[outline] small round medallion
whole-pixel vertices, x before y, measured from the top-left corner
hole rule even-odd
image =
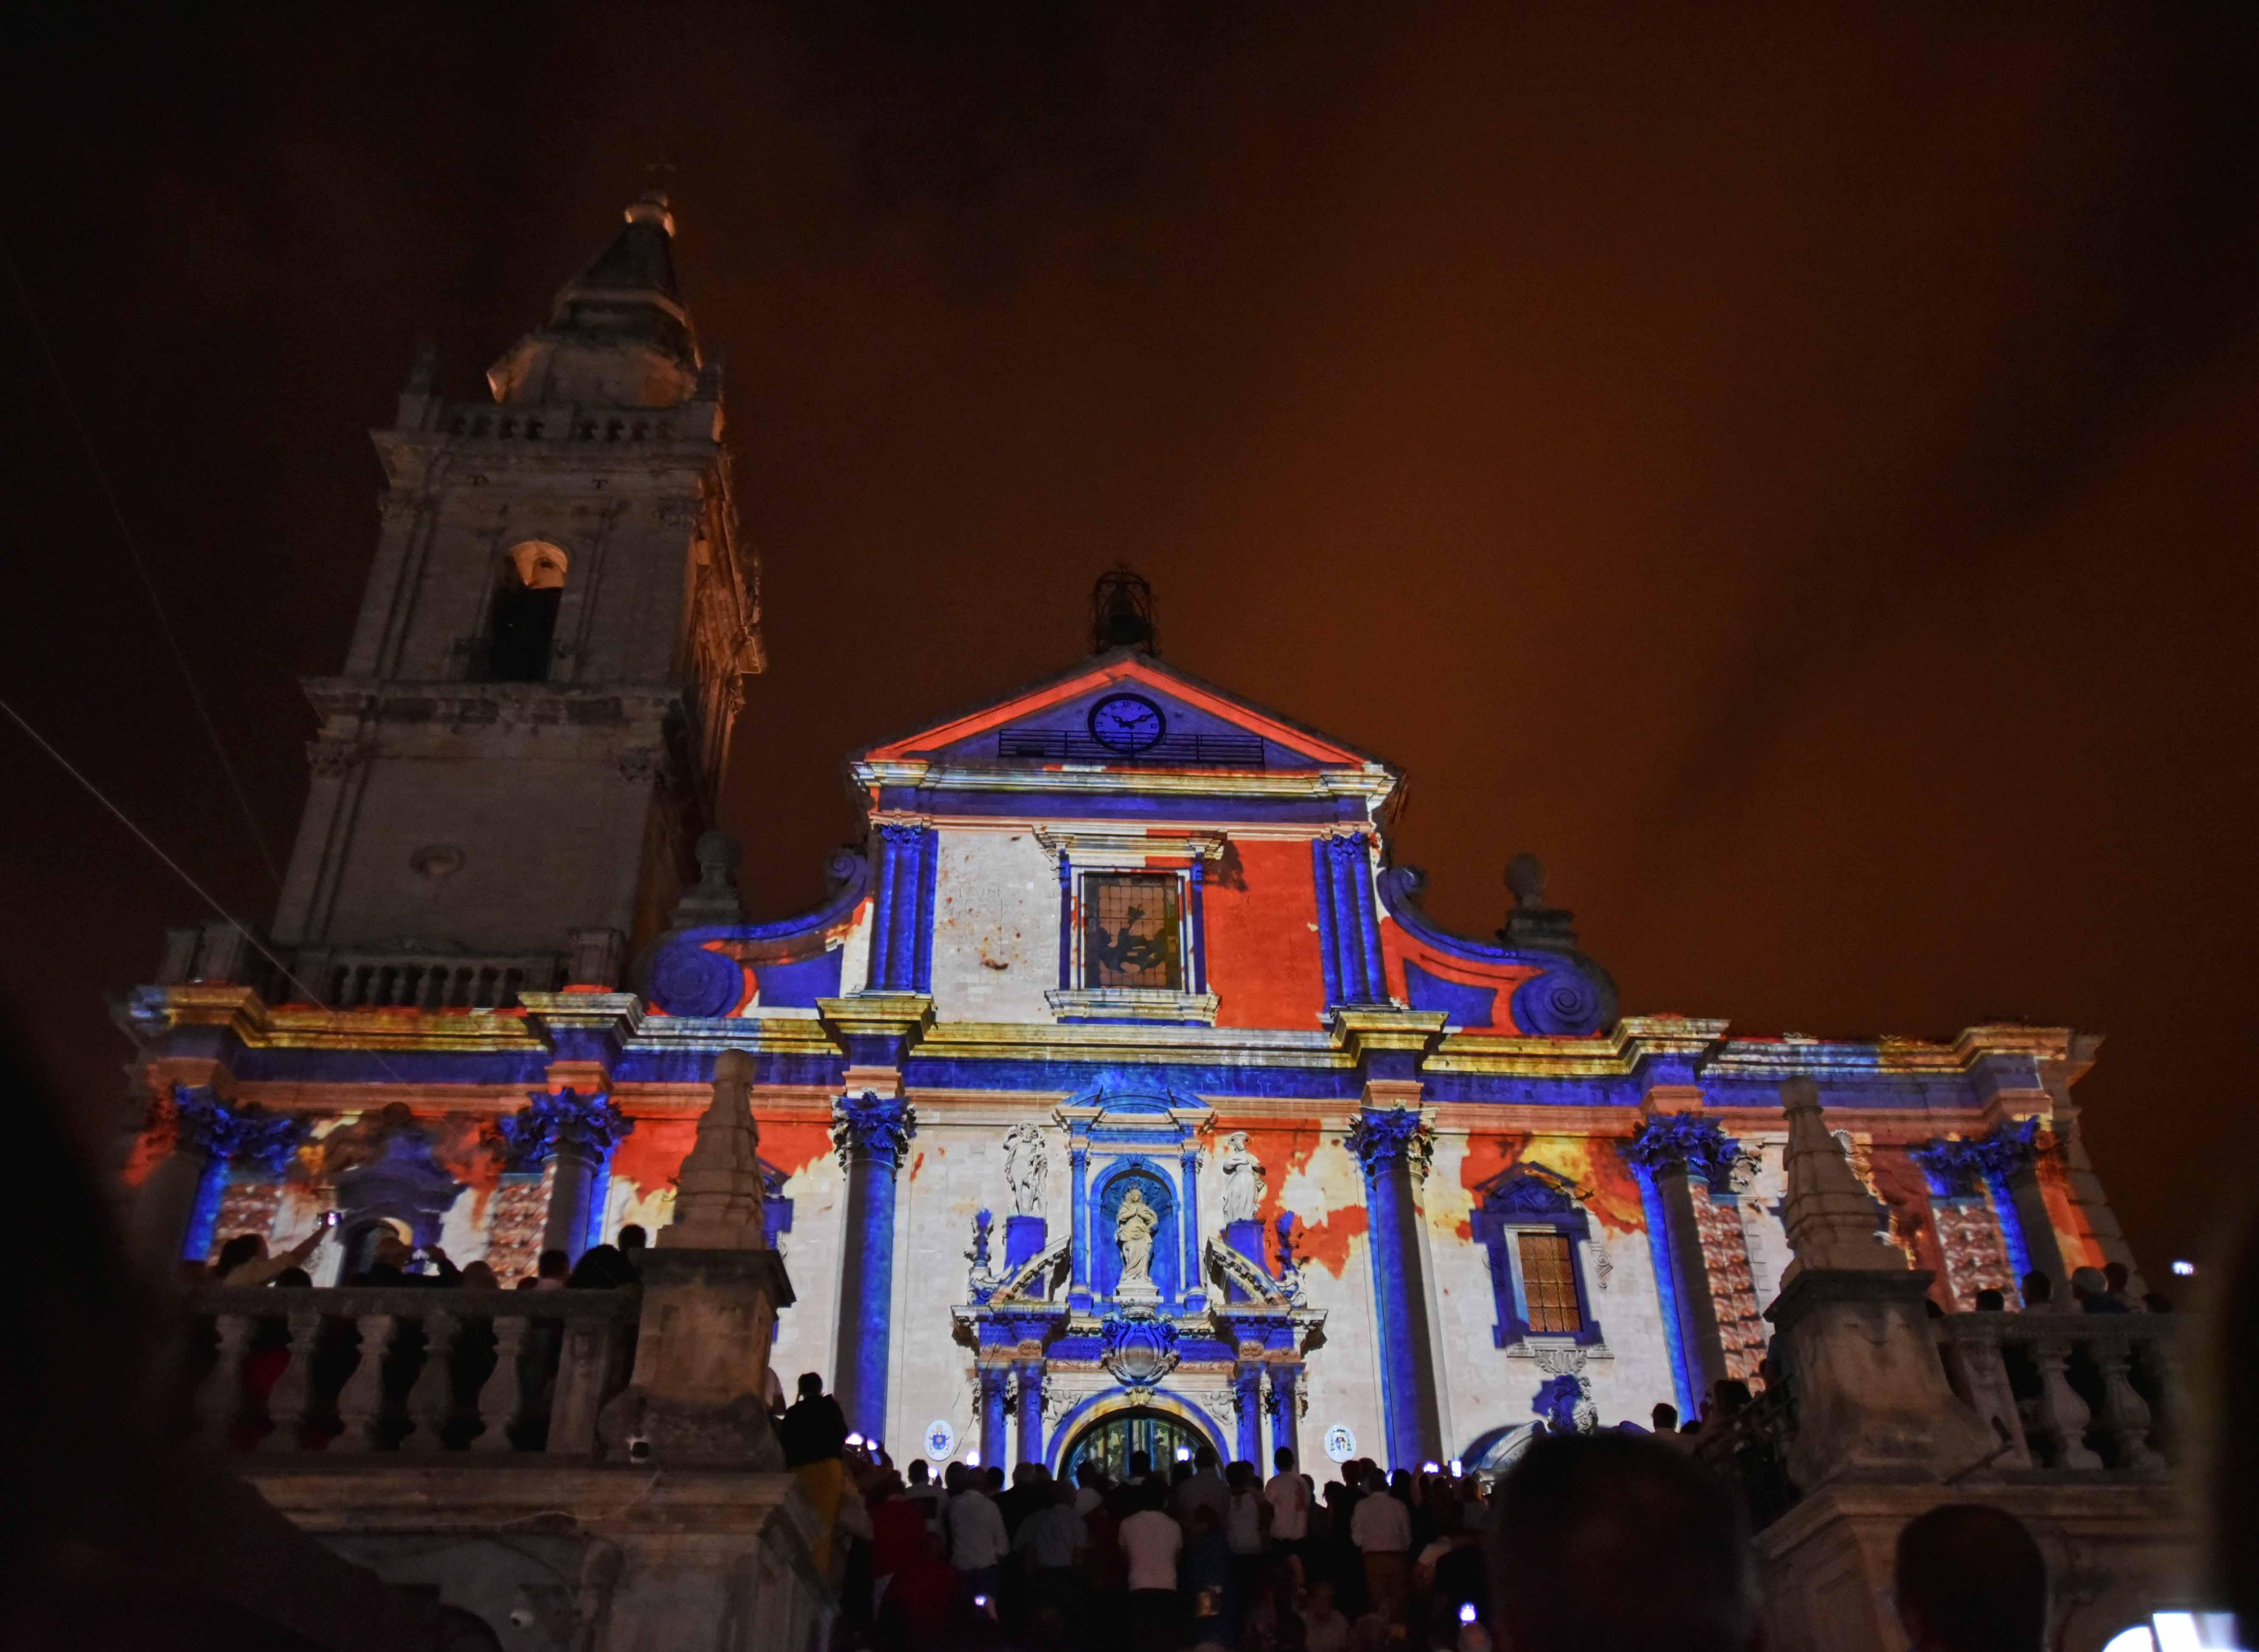
[[[1328,1429],[1324,1436],[1323,1448],[1329,1458],[1336,1463],[1346,1463],[1357,1455],[1356,1435],[1346,1425],[1337,1423]]]
[[[935,1420],[924,1432],[923,1443],[927,1456],[932,1461],[939,1462],[950,1459],[955,1449],[956,1437],[952,1426],[944,1420]]]

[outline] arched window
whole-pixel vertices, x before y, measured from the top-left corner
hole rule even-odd
[[[565,551],[542,541],[525,541],[509,551],[491,605],[484,675],[489,681],[545,681],[549,674],[556,622],[569,561]]]

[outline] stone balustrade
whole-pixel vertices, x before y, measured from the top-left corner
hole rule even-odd
[[[549,992],[559,983],[560,959],[553,954],[470,957],[451,953],[344,952],[310,949],[300,955],[298,975],[322,994],[324,1005],[334,1009],[396,1008],[428,1009],[514,1008],[522,992]]]
[[[1999,1449],[1961,1465],[1953,1483],[1964,1486],[1988,1478],[2024,1482],[2073,1477],[2096,1481],[2166,1479],[2187,1408],[2174,1317],[2155,1314],[2094,1315],[2064,1313],[1964,1313],[1930,1321],[1951,1391],[1986,1421]],[[1695,1438],[1697,1457],[1740,1487],[1755,1525],[1762,1529],[1787,1512],[1807,1489],[1792,1482],[1787,1467],[1798,1430],[1793,1378],[1733,1417],[1711,1416]]]
[[[593,1461],[597,1454],[596,1419],[602,1405],[626,1385],[633,1364],[640,1290],[501,1292],[447,1287],[200,1288],[190,1296],[194,1431],[230,1449],[276,1456],[302,1452],[429,1454],[543,1452],[552,1459]]]
[[[2163,1475],[2189,1411],[2175,1318],[2157,1314],[2098,1314],[2067,1311],[1954,1314],[1936,1322],[1939,1350],[1954,1392],[1991,1422],[2003,1446],[1996,1465],[2002,1470],[2107,1470],[2145,1476]]]

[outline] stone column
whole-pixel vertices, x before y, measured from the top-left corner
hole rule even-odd
[[[1699,1174],[1707,1181],[1714,1170],[1730,1162],[1734,1146],[1714,1123],[1692,1113],[1664,1113],[1648,1119],[1624,1150],[1650,1198],[1650,1241],[1665,1314],[1667,1341],[1673,1341],[1681,1378],[1680,1400],[1696,1418],[1715,1382],[1726,1375],[1721,1336],[1692,1198],[1691,1178]],[[1664,1227],[1659,1243],[1651,1224],[1658,1214]]]
[[[2072,1204],[2078,1209],[2106,1261],[2121,1264],[2128,1271],[2128,1292],[2138,1300],[2148,1288],[2085,1148],[2079,1122],[2081,1109],[2070,1094],[2068,1085],[2050,1083],[2054,1132],[2063,1155],[2067,1189]],[[2099,1044],[2099,1036],[2077,1035],[2073,1043]]]
[[[1236,1428],[1236,1451],[1238,1458],[1255,1463],[1260,1478],[1264,1462],[1262,1453],[1263,1365],[1258,1362],[1241,1362],[1235,1369],[1234,1392]]]
[[[1269,1402],[1271,1420],[1271,1442],[1273,1451],[1282,1447],[1294,1453],[1298,1468],[1301,1463],[1298,1439],[1301,1372],[1299,1365],[1272,1365],[1271,1371]]]
[[[1186,1138],[1180,1157],[1183,1207],[1179,1226],[1180,1257],[1179,1279],[1179,1304],[1192,1308],[1205,1302],[1204,1267],[1202,1257],[1198,1200],[1199,1149],[1195,1140]]]
[[[1992,1196],[2020,1292],[2024,1273],[2035,1271],[2051,1277],[2057,1302],[2069,1302],[2069,1273],[2038,1177],[2038,1118],[2002,1122],[1974,1142],[1975,1157]]]
[[[1044,1463],[1043,1415],[1044,1364],[1039,1360],[1022,1362],[1017,1368],[1017,1423],[1016,1461],[1020,1463]]]
[[[1192,859],[1187,873],[1188,925],[1191,943],[1190,956],[1187,961],[1190,988],[1194,994],[1206,993],[1204,888],[1206,860],[1197,854]]]
[[[635,1128],[604,1093],[584,1093],[567,1086],[552,1093],[534,1093],[530,1104],[503,1123],[503,1134],[517,1163],[531,1164],[553,1157],[555,1169],[543,1237],[543,1249],[562,1250],[574,1261],[588,1245],[592,1218],[602,1219],[595,1207],[614,1145]]]
[[[182,1261],[203,1263],[211,1254],[231,1162],[239,1157],[251,1159],[278,1178],[303,1135],[303,1124],[294,1117],[270,1114],[257,1107],[230,1107],[210,1086],[175,1086],[157,1122],[170,1122],[174,1130],[173,1150],[149,1171],[135,1200],[132,1220],[133,1250],[145,1264],[168,1273]]]
[[[1087,1283],[1093,1273],[1088,1234],[1087,1189],[1087,1140],[1079,1134],[1070,1137],[1070,1161],[1072,1176],[1071,1212],[1070,1308],[1077,1312],[1088,1312],[1092,1300]]]
[[[1007,1385],[1010,1370],[1006,1364],[984,1364],[978,1368],[981,1421],[980,1460],[983,1465],[1004,1466],[1008,1454],[1007,1426]]]
[[[1442,1455],[1414,1183],[1426,1173],[1431,1145],[1418,1113],[1400,1106],[1383,1111],[1366,1107],[1354,1122],[1347,1143],[1362,1163],[1368,1196],[1368,1243],[1373,1275],[1389,1465],[1416,1470],[1422,1462]]]
[[[902,1154],[915,1129],[915,1112],[906,1100],[866,1091],[859,1099],[843,1095],[835,1104],[832,1136],[847,1180],[834,1388],[851,1429],[872,1437],[887,1438],[896,1179]]]

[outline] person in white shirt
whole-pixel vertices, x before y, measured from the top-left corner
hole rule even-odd
[[[995,1502],[966,1475],[963,1489],[951,1497],[944,1515],[952,1565],[964,1577],[969,1592],[995,1599],[1000,1565],[1008,1549],[1008,1536],[1002,1515]]]
[[[940,1535],[943,1532],[942,1516],[945,1503],[945,1493],[931,1481],[930,1466],[924,1460],[913,1460],[909,1466],[904,1499],[918,1510],[929,1529]]]
[[[1268,1510],[1268,1537],[1273,1550],[1290,1561],[1299,1583],[1306,1566],[1305,1546],[1308,1533],[1309,1494],[1308,1485],[1297,1470],[1293,1451],[1282,1446],[1272,1453],[1276,1472],[1263,1490],[1263,1497]]]
[[[1408,1581],[1407,1555],[1413,1535],[1410,1513],[1407,1506],[1390,1492],[1386,1480],[1377,1468],[1367,1477],[1365,1494],[1358,1502],[1351,1519],[1350,1540],[1362,1555],[1370,1602],[1385,1623],[1403,1622]]]
[[[1183,1529],[1161,1506],[1156,1488],[1148,1487],[1144,1495],[1144,1506],[1122,1520],[1116,1538],[1127,1563],[1126,1635],[1123,1644],[1147,1652],[1179,1647],[1180,1637],[1177,1571],[1184,1544]]]

